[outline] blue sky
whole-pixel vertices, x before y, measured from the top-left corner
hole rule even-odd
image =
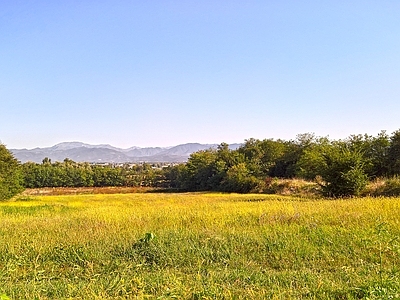
[[[400,128],[400,2],[396,0],[364,1],[250,1],[167,1],[73,1],[0,0],[0,141],[10,148],[30,148],[51,146],[62,141],[78,141],[94,144],[104,143],[126,148],[132,146],[169,146],[189,142],[212,143],[235,143],[250,138],[272,138],[293,139],[297,134],[309,132],[337,139],[360,133],[375,135],[383,129],[390,133]]]

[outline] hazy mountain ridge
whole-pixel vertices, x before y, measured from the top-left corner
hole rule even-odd
[[[10,149],[16,158],[23,163],[28,161],[40,163],[46,156],[53,161],[63,161],[66,157],[77,162],[109,162],[114,163],[137,162],[185,162],[192,153],[198,151],[212,148],[216,148],[219,144],[209,144],[191,143],[183,144],[171,147],[132,147],[125,149],[114,147],[110,145],[92,145],[79,142],[63,142],[51,147],[30,149]],[[238,148],[241,144],[232,144],[229,148],[234,149]]]

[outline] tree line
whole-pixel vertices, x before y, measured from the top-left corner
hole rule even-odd
[[[46,157],[41,164],[28,162],[21,165],[4,146],[0,144],[0,199],[8,198],[25,188],[64,187],[144,186],[168,188],[185,191],[213,191],[246,193],[251,192],[265,192],[272,178],[301,178],[312,181],[318,182],[324,195],[333,197],[357,195],[362,191],[370,180],[382,177],[391,177],[400,175],[400,129],[389,135],[384,130],[376,136],[366,135],[352,135],[342,140],[331,140],[326,137],[318,137],[309,133],[297,135],[296,139],[287,141],[279,139],[247,139],[238,149],[230,150],[227,143],[222,143],[215,149],[202,150],[191,154],[186,163],[168,166],[162,166],[151,164],[95,165],[87,163],[77,163],[67,158],[62,162],[52,162]]]
[[[272,177],[285,178],[300,178],[317,181],[320,185],[324,195],[332,197],[357,195],[364,189],[368,182],[374,178],[396,176],[400,174],[400,129],[389,136],[384,130],[376,136],[366,135],[353,135],[343,140],[331,140],[325,137],[317,137],[313,134],[301,134],[294,140],[289,141],[269,139],[262,140],[252,139],[246,140],[242,146],[235,150],[230,150],[227,144],[221,144],[218,148],[201,151],[192,154],[186,164],[175,166],[167,170],[166,178],[171,187],[192,191],[206,191],[239,192],[243,193],[254,192],[264,192]]]
[[[23,181],[23,185],[27,188],[60,187],[102,187],[117,186],[135,187],[142,186],[155,187],[160,186],[163,182],[163,177],[159,168],[154,165],[144,163],[132,165],[129,164],[117,165],[110,164],[106,165],[100,165],[75,162],[67,158],[62,162],[54,162],[53,164],[49,158],[44,158],[41,164],[30,162],[22,164],[21,168]]]

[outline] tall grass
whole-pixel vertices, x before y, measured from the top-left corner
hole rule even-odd
[[[12,299],[219,299],[388,299],[400,299],[400,243],[397,238],[400,233],[400,203],[398,198],[371,198],[340,200],[309,200],[302,198],[267,195],[248,195],[204,193],[172,194],[154,194],[142,194],[31,196],[0,204],[0,293]]]
[[[363,193],[364,195],[379,196],[394,196],[399,197],[400,195],[400,176],[392,176],[394,177],[386,178],[378,178],[371,182],[370,182]]]

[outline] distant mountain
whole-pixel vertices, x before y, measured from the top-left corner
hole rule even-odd
[[[145,148],[132,147],[131,149],[125,150],[124,151],[125,154],[131,157],[149,157],[157,154],[163,151],[166,148],[157,147],[151,148],[153,147]]]
[[[92,145],[79,142],[62,142],[51,147],[51,149],[56,150],[68,150],[82,147],[87,148],[91,148],[89,149],[96,148],[103,148],[115,150],[119,151],[122,149],[117,148],[107,144],[96,145]]]
[[[109,162],[114,163],[137,162],[185,162],[191,154],[198,151],[217,147],[217,144],[208,144],[190,143],[179,145],[172,147],[149,147],[147,148],[133,147],[126,149],[117,148],[110,145],[92,145],[79,142],[63,142],[51,147],[30,149],[10,149],[14,156],[23,163],[28,161],[40,163],[46,156],[53,161],[63,161],[66,157],[77,162]],[[238,148],[241,144],[232,144],[229,148],[234,149]]]

